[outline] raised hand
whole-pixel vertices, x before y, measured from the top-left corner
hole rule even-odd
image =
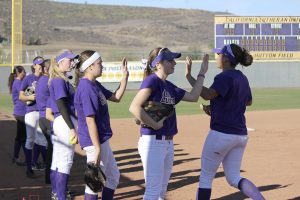
[[[123,78],[124,77],[127,79],[129,77],[129,73],[127,65],[127,60],[125,56],[122,60],[122,65],[121,69],[123,74]]]
[[[186,65],[185,76],[187,76],[191,75],[192,64],[192,60],[191,57],[187,56],[186,59]]]
[[[205,54],[202,61],[201,68],[199,74],[200,76],[200,74],[205,75],[205,74],[208,70],[209,56],[208,54]]]

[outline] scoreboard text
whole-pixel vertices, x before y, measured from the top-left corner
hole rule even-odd
[[[224,45],[234,43],[239,45],[249,50],[254,57],[254,59],[300,59],[300,17],[252,17],[230,16],[215,16],[215,48],[222,48]]]

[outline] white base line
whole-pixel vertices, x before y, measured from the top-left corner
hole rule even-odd
[[[51,188],[51,186],[34,186],[30,187],[24,186],[26,187],[22,187],[16,188],[18,187],[12,188],[0,188],[0,191],[6,191],[21,190],[36,189]],[[85,184],[77,184],[73,185],[67,185],[70,187],[78,187],[85,186]]]

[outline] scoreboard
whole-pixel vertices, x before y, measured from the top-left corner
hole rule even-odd
[[[292,59],[300,59],[300,17],[261,17],[231,16],[215,16],[215,48],[222,48],[224,45],[234,43],[239,45],[250,51],[254,58],[254,59],[265,60]]]

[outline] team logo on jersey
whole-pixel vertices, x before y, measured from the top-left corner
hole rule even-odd
[[[103,93],[101,92],[103,91],[99,91],[99,98],[102,106],[106,105],[107,103],[106,99]]]
[[[162,92],[162,97],[160,101],[161,103],[165,104],[169,104],[174,105],[175,103],[175,98],[172,97],[168,91],[164,89],[163,94]]]

